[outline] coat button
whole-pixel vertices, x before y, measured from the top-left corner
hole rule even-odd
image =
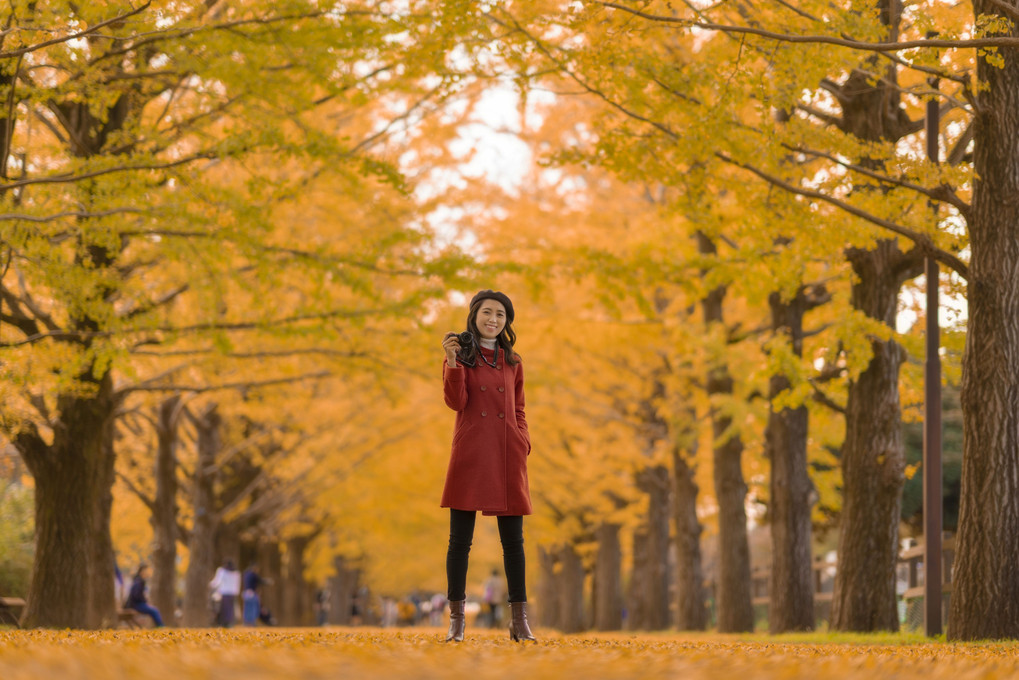
[[[486,386],[482,385],[480,388],[481,391],[485,391],[487,389]]]
[[[505,388],[501,386],[497,388],[499,392],[504,392],[505,390]]]
[[[483,417],[487,416],[487,412],[482,410],[481,415]]]
[[[505,414],[503,413],[499,413],[498,416],[500,418],[504,418],[505,416]]]

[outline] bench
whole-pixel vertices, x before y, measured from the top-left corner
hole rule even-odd
[[[26,600],[19,598],[0,597],[0,626],[5,625],[19,626],[20,613],[26,605]],[[132,609],[117,609],[117,616],[118,625],[125,625],[129,628],[146,628],[151,627],[151,618]]]
[[[135,628],[139,629],[151,627],[151,618],[133,609],[118,609],[117,612],[118,627],[124,625],[129,628]]]
[[[11,625],[17,627],[19,626],[20,613],[26,605],[26,601],[21,598],[0,597],[0,625]]]

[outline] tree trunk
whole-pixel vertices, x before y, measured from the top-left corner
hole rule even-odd
[[[315,624],[314,609],[314,586],[305,579],[304,552],[310,540],[308,536],[298,536],[286,540],[286,552],[284,565],[283,596],[280,624],[286,626],[310,626]]]
[[[650,539],[647,527],[642,525],[634,530],[632,538],[632,559],[631,574],[628,585],[626,606],[627,610],[625,625],[627,630],[646,630],[648,617],[647,608],[647,600],[643,595],[643,580],[646,569],[645,565],[648,560],[648,556]]]
[[[229,560],[242,572],[246,566],[241,562],[241,539],[236,526],[231,523],[220,521],[216,525],[214,563],[219,566]]]
[[[30,587],[22,623],[25,627],[81,628],[94,629],[115,622],[114,562],[109,525],[114,477],[114,454],[112,446],[112,427],[115,404],[111,378],[108,373],[93,382],[97,391],[90,398],[61,395],[56,402],[61,426],[55,429],[52,444],[47,444],[31,426],[11,439],[33,475],[35,482],[36,547]]]
[[[556,559],[554,553],[544,546],[538,546],[538,559],[541,577],[539,583],[539,596],[536,620],[543,628],[561,629],[561,619],[558,598],[558,588],[556,570]]]
[[[755,623],[751,597],[750,558],[746,523],[745,500],[748,489],[744,480],[741,466],[743,446],[740,436],[730,431],[733,425],[731,418],[717,408],[712,408],[711,414],[713,437],[713,479],[719,514],[717,602],[718,632],[751,632]],[[732,395],[734,382],[723,362],[710,367],[707,382],[707,391],[709,398]],[[723,324],[723,301],[727,290],[721,286],[709,293],[702,303],[705,325]],[[711,255],[718,253],[715,246],[702,232],[697,233],[699,253]]]
[[[808,473],[807,462],[808,411],[806,405],[794,409],[770,410],[766,434],[766,456],[771,462],[769,517],[773,544],[771,576],[769,588],[769,632],[804,631],[814,629],[814,614],[812,564],[811,510],[814,488]],[[803,357],[803,316],[809,303],[801,289],[790,303],[784,302],[778,293],[772,293],[769,299],[775,334],[786,334],[796,357]],[[772,375],[769,382],[769,401],[773,400],[792,386],[785,375]]]
[[[994,53],[1003,66],[988,65],[986,56],[978,55],[977,78],[987,88],[979,93],[979,105],[974,108],[974,188],[969,228],[971,255],[968,283],[968,322],[963,368],[962,403],[964,422],[964,447],[959,522],[947,637],[958,640],[1019,638],[1019,583],[1013,571],[1019,562],[1019,235],[1019,158],[1015,151],[1019,142],[1019,55],[1011,48]],[[1004,15],[997,2],[975,0],[974,14]],[[1014,13],[1017,1],[1007,0],[1004,4]],[[1003,35],[1018,35],[1014,28]]]
[[[638,475],[638,487],[648,495],[648,514],[640,561],[634,560],[634,577],[631,587],[631,601],[635,607],[639,607],[640,628],[644,630],[662,630],[669,627],[668,567],[669,549],[669,526],[670,522],[669,497],[671,482],[669,470],[665,465],[642,469]]]
[[[261,603],[275,618],[281,615],[283,607],[283,568],[281,551],[278,542],[271,540],[264,540],[259,544],[258,553],[259,573],[267,582],[262,586],[261,595]]]
[[[678,441],[673,447],[673,482],[674,494],[673,517],[675,527],[677,560],[676,567],[676,592],[677,610],[676,625],[679,630],[705,630],[708,622],[708,611],[705,605],[704,579],[700,543],[702,528],[696,514],[698,489],[695,480],[695,467],[690,463],[696,456],[695,450],[690,451],[688,460]],[[696,447],[696,437],[691,437],[689,446]]]
[[[593,580],[593,591],[594,629],[601,631],[621,630],[622,625],[622,592],[621,573],[622,553],[620,541],[620,524],[606,523],[598,527],[596,534],[598,545]]]
[[[344,626],[350,625],[353,600],[354,595],[358,587],[359,577],[359,570],[350,566],[345,558],[338,555],[333,562],[337,573],[329,580],[330,598],[330,609],[328,615],[328,624]]]
[[[580,555],[576,551],[573,545],[567,544],[560,548],[558,555],[561,570],[558,576],[559,584],[559,598],[560,614],[559,629],[564,633],[572,633],[581,632],[584,628],[584,604],[583,600],[585,573]]]
[[[215,538],[219,520],[215,507],[214,470],[216,459],[221,447],[221,418],[217,412],[216,405],[212,404],[194,421],[198,434],[198,456],[195,466],[193,484],[194,522],[189,543],[189,563],[185,578],[185,590],[183,608],[183,624],[188,627],[210,626],[213,618],[209,602],[209,583],[216,571],[215,550]]]
[[[179,414],[180,396],[176,394],[160,403],[156,425],[157,445],[155,472],[156,490],[150,522],[153,530],[153,574],[151,584],[151,602],[162,614],[167,625],[173,625],[176,606],[177,528],[177,464],[176,451],[178,442],[177,427]]]
[[[898,619],[895,586],[895,567],[898,555],[898,529],[905,465],[898,384],[904,352],[896,342],[874,339],[871,343],[873,357],[867,369],[849,386],[846,413],[846,436],[842,451],[842,463],[844,498],[838,548],[839,561],[832,602],[832,629],[846,631],[898,630]],[[895,241],[884,240],[873,251],[851,250],[848,255],[855,274],[851,295],[853,307],[890,326],[894,325],[900,286],[919,261],[913,252],[902,254]]]
[[[899,392],[899,371],[904,353],[896,343],[877,340],[872,341],[873,360],[861,377],[849,383],[846,413],[846,435],[842,453],[844,498],[838,552],[839,558],[832,603],[832,629],[849,631],[898,630],[894,584],[897,555],[897,537],[904,469]],[[913,131],[897,85],[897,65],[882,65],[877,57],[868,57],[865,68],[852,71],[837,93],[842,112],[839,126],[844,132],[866,142],[895,142]],[[854,271],[851,300],[852,307],[894,329],[899,293],[903,282],[922,273],[922,255],[915,249],[903,254],[893,240],[883,240],[872,250],[849,249],[845,254]],[[901,4],[895,0],[877,0],[876,5],[890,41],[896,41],[901,17]],[[858,163],[881,170],[882,162],[864,157]],[[872,73],[884,69],[883,79],[875,81]],[[873,191],[866,184],[858,191]]]
[[[96,481],[99,499],[93,518],[93,541],[92,548],[93,570],[96,575],[90,596],[90,620],[99,622],[99,627],[108,627],[117,625],[116,611],[117,607],[115,578],[111,577],[115,572],[116,565],[111,530],[113,499],[113,486],[115,482],[115,457],[113,420],[112,416],[108,421],[103,436],[103,445],[105,452],[103,466]]]

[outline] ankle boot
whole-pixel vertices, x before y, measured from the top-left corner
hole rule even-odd
[[[529,628],[526,612],[526,602],[511,602],[511,619],[509,629],[511,640],[516,641],[526,641],[524,640],[536,641]]]
[[[448,633],[446,638],[446,642],[454,641],[457,642],[462,642],[464,638],[465,626],[465,599],[458,601],[449,601],[450,613],[450,620]]]

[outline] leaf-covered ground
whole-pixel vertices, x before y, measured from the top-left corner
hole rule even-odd
[[[112,680],[145,678],[229,680],[347,678],[455,678],[463,680],[516,677],[526,680],[565,680],[595,678],[771,679],[890,678],[965,680],[1019,677],[1019,648],[1014,643],[959,645],[941,643],[889,644],[880,637],[857,642],[834,642],[820,635],[811,642],[720,636],[684,636],[675,634],[562,636],[542,631],[540,643],[522,645],[510,642],[504,633],[469,630],[467,641],[456,646],[442,643],[439,629],[359,629],[262,629],[75,632],[0,630],[0,679],[9,680],[108,678]]]

